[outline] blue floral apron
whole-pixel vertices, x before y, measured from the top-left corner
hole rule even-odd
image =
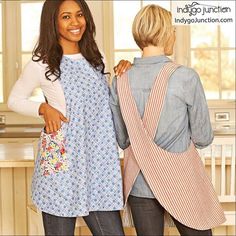
[[[39,149],[38,156],[35,162],[35,167],[32,185],[32,197],[35,204],[40,210],[53,215],[69,217],[82,216],[88,215],[90,211],[106,211],[119,210],[123,208],[122,188],[122,184],[119,160],[111,112],[109,106],[109,92],[107,83],[105,78],[100,72],[96,70],[83,58],[76,61],[63,56],[61,64],[61,75],[60,82],[65,95],[68,123],[63,123],[62,127],[58,132],[51,134],[47,134],[42,131],[41,137],[39,143]]]

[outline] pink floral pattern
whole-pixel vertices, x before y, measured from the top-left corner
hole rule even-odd
[[[65,140],[63,136],[62,130],[61,129],[53,133],[49,134],[48,134],[43,131],[41,133],[41,142],[40,155],[41,159],[40,160],[40,164],[41,170],[43,175],[46,176],[62,171],[66,171],[68,169],[68,165],[67,160],[65,148]]]

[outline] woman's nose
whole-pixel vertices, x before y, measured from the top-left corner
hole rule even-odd
[[[72,19],[71,24],[74,25],[79,25],[80,21],[79,21],[78,17],[72,17]]]

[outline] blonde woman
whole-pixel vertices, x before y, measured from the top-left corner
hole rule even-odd
[[[133,67],[119,79],[114,79],[111,91],[110,103],[112,108],[118,142],[121,148],[125,149],[124,168],[124,190],[125,200],[130,204],[135,227],[138,235],[163,235],[164,221],[164,212],[167,211],[171,216],[181,235],[212,235],[211,229],[224,222],[225,218],[217,197],[198,154],[196,148],[204,148],[212,142],[213,136],[207,104],[202,86],[198,75],[193,69],[173,63],[167,56],[172,55],[175,38],[175,30],[171,23],[171,13],[156,5],[149,5],[140,10],[133,21],[133,35],[136,42],[142,51],[142,57],[134,59]]]

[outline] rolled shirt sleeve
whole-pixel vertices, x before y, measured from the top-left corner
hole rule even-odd
[[[191,135],[191,138],[193,142],[197,148],[203,148],[207,146],[212,143],[214,136],[213,137],[213,132],[210,120],[209,112],[207,102],[205,97],[204,90],[202,85],[198,74],[193,70],[191,70],[192,82],[192,89],[188,90],[188,93],[192,93],[185,96],[191,98],[191,100],[187,101],[187,106],[189,118],[189,123]]]

